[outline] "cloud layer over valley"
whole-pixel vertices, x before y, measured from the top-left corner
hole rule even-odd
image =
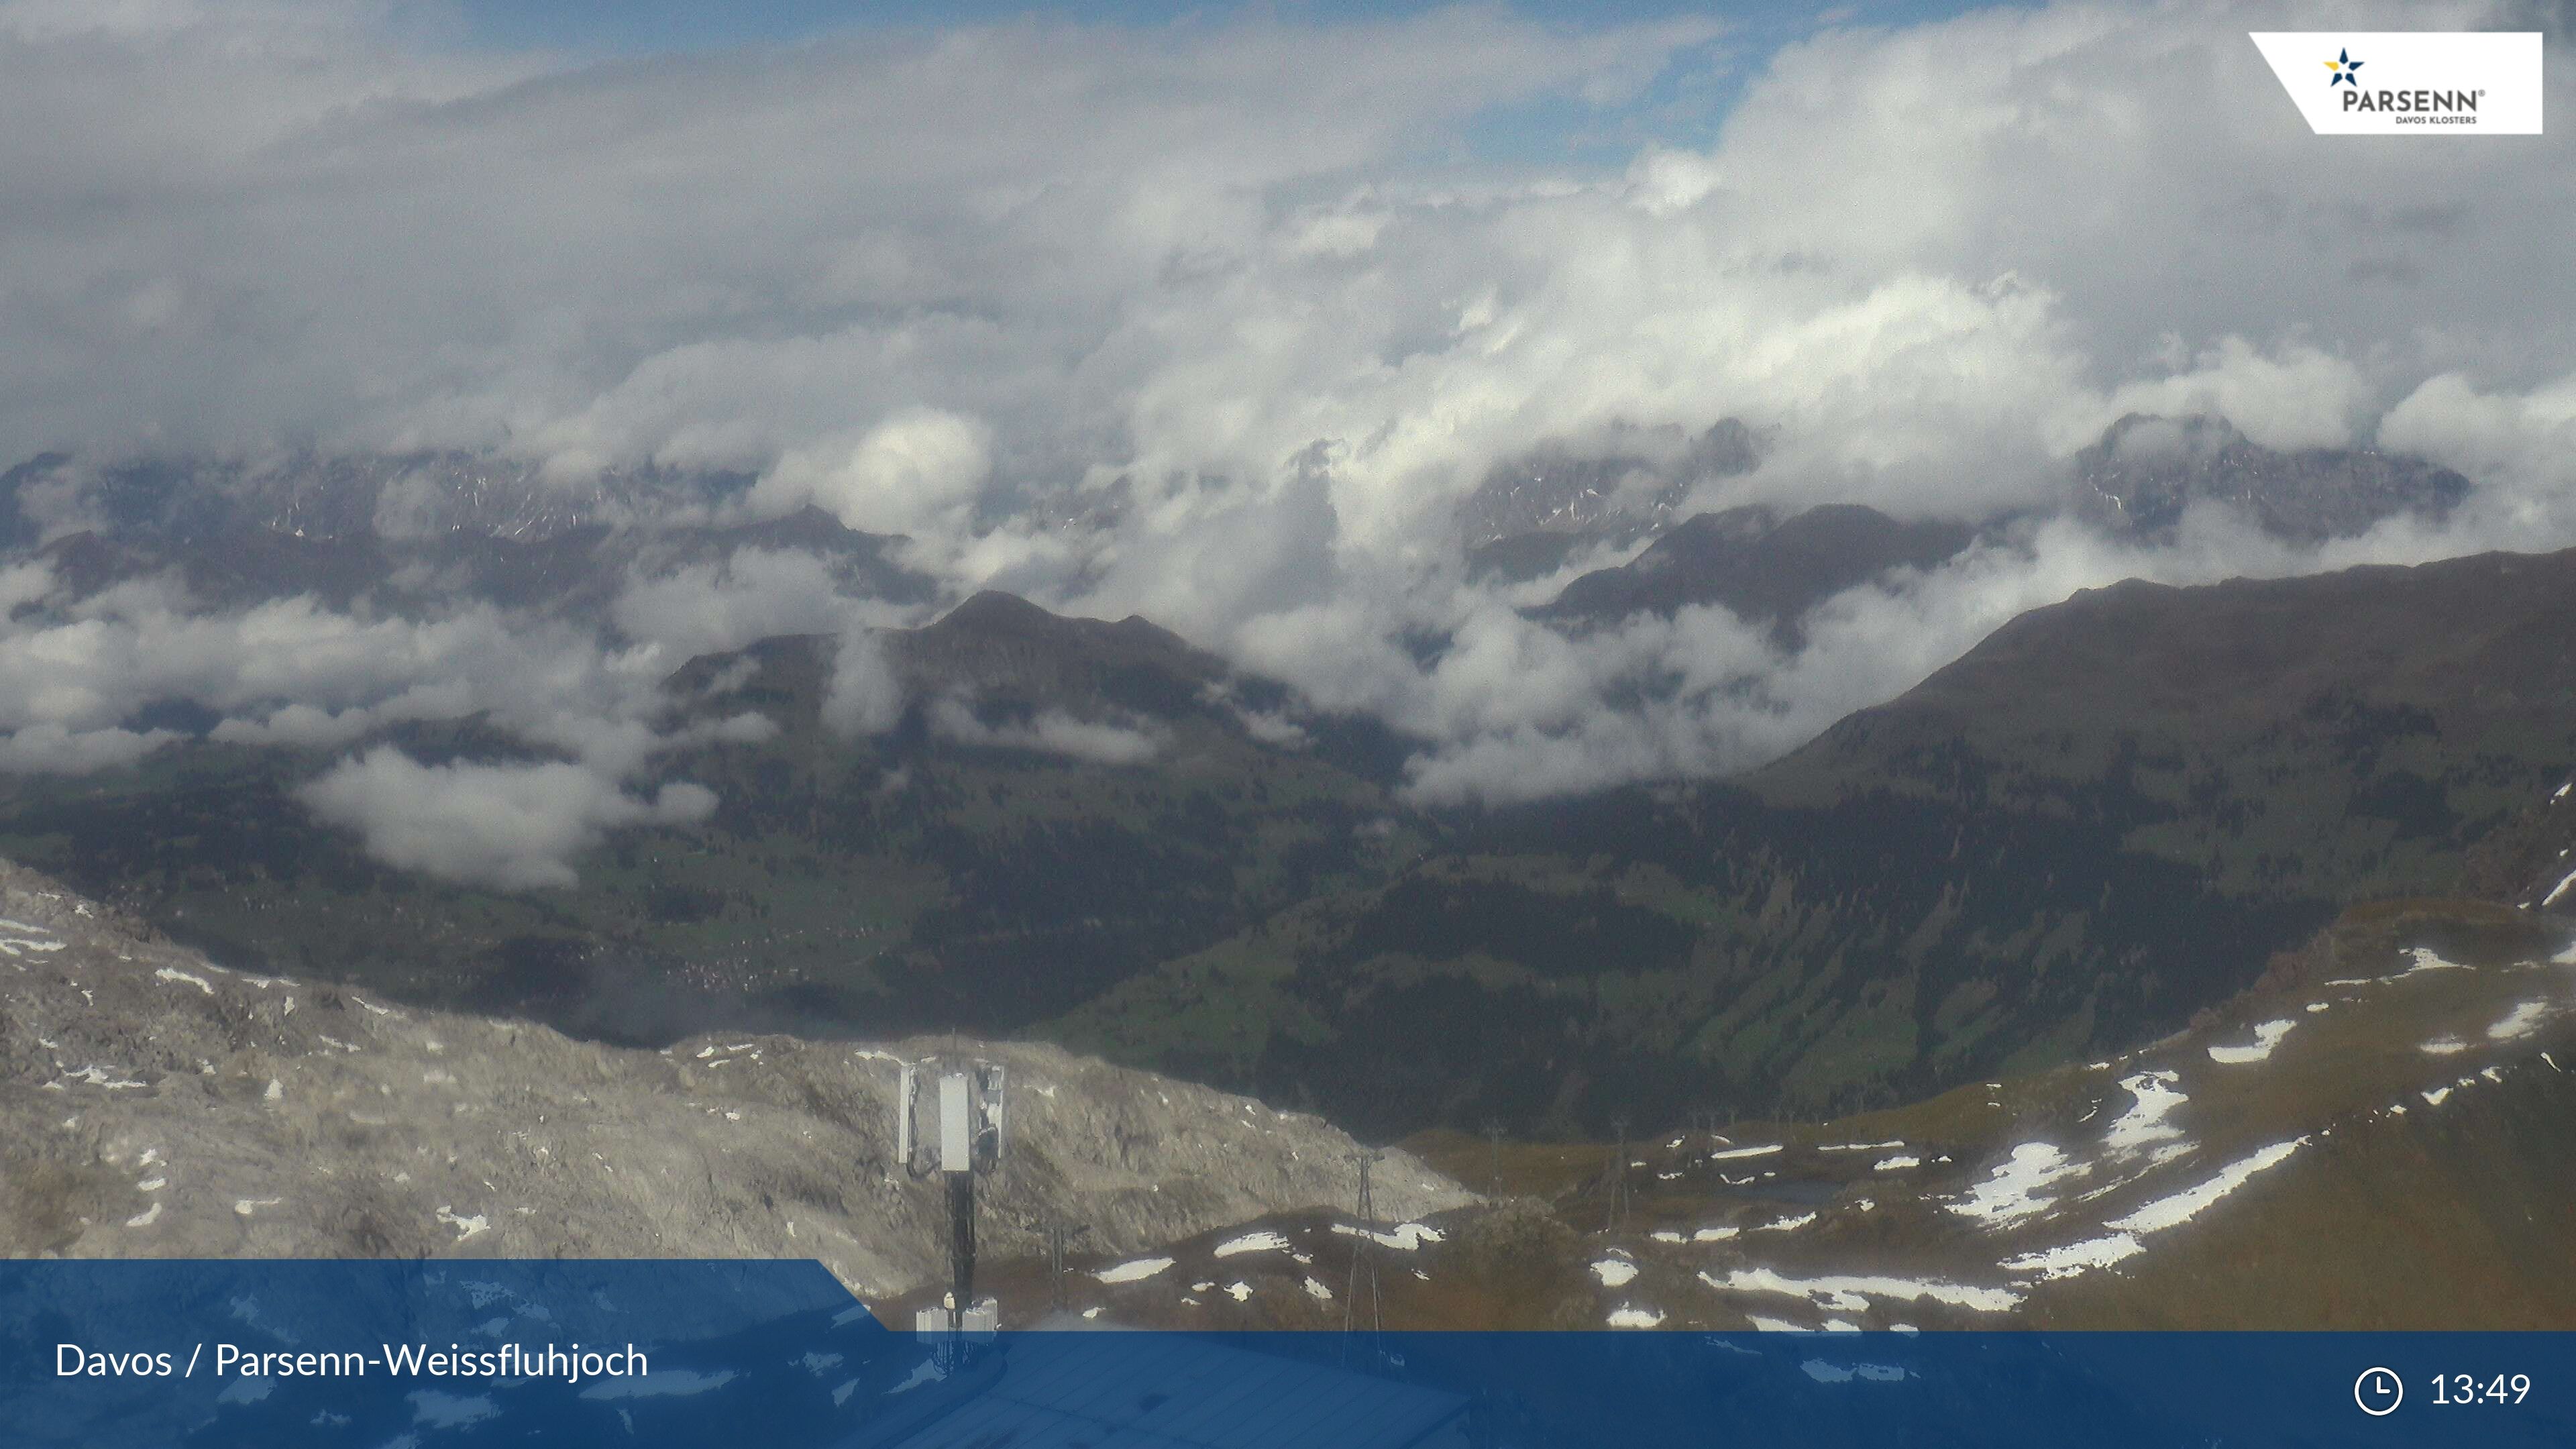
[[[2557,138],[2315,138],[2249,43],[2247,29],[2541,28],[2525,7],[2048,4],[1895,28],[1828,24],[1772,52],[1696,20],[1564,29],[1478,5],[1368,23],[1246,16],[1127,28],[1042,20],[935,32],[851,31],[786,46],[598,60],[472,47],[374,6],[77,5],[0,2],[0,464],[67,453],[12,480],[22,544],[0,575],[0,771],[81,773],[135,761],[185,735],[340,752],[299,798],[389,864],[511,889],[560,883],[604,830],[704,817],[714,799],[652,763],[693,740],[658,688],[687,659],[787,633],[840,640],[826,722],[848,735],[891,728],[903,701],[870,629],[921,624],[984,588],[1100,619],[1140,615],[1328,710],[1374,715],[1420,743],[1406,776],[1419,803],[1501,801],[1756,765],[1921,679],[2018,612],[2133,575],[2179,583],[2576,544],[2576,307],[2564,306],[2576,177]],[[525,601],[419,568],[348,595],[218,600],[149,568],[86,591],[66,538],[116,534],[123,462],[227,458],[243,477],[450,451],[485,460],[537,515],[593,520],[639,539],[628,566],[590,593]],[[1565,629],[1525,614],[1691,513],[1835,503],[1978,526],[1965,551],[1831,598],[1792,637],[1709,604]],[[2224,417],[2256,449],[2380,450],[2457,470],[2472,487],[2446,514],[2396,513],[2319,545],[2205,501],[2168,534],[2121,533],[2067,508],[2081,452],[2129,414]],[[1589,529],[1519,576],[1470,566],[1478,489],[1591,462],[1637,526]],[[928,701],[940,738],[1133,764],[1162,746],[1146,723],[1050,714],[1011,724]],[[390,724],[481,714],[529,751],[525,760],[430,762],[369,739]],[[435,544],[445,493],[398,476],[362,526]],[[890,543],[866,571],[796,537],[747,534],[811,510]],[[1561,160],[1494,143],[1537,113],[1574,115]],[[1674,90],[1741,86],[1713,130],[1664,109]],[[2553,34],[2551,107],[2565,113],[2576,68]],[[655,530],[684,525],[722,546],[655,551]],[[2148,454],[2198,435],[2142,427],[2119,444]],[[1705,440],[1731,419],[1751,450],[1720,464]]]

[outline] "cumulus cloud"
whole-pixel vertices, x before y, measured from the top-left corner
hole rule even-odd
[[[1349,24],[1250,18],[1147,30],[1038,21],[606,64],[448,49],[387,27],[372,7],[66,7],[0,4],[0,444],[33,450],[475,447],[569,489],[612,468],[738,469],[753,479],[726,517],[770,517],[812,503],[854,528],[906,536],[902,557],[957,599],[987,585],[1102,618],[1140,613],[1337,708],[1368,710],[1431,742],[1411,777],[1422,799],[1464,801],[1747,766],[1916,681],[2015,611],[2133,573],[2174,582],[2576,542],[2576,313],[2531,301],[2562,261],[2576,175],[2543,146],[2438,138],[2342,146],[2309,136],[2243,32],[2284,27],[2476,28],[2515,17],[2479,0],[2393,7],[2048,3],[1901,26],[1822,25],[1737,73],[1700,21],[1561,30],[1479,7]],[[2222,414],[2258,444],[2406,448],[2461,469],[2478,489],[2441,527],[2403,520],[2317,550],[2287,550],[2204,508],[2171,546],[2140,551],[2065,526],[2025,527],[1941,569],[1835,600],[1794,653],[1714,609],[1568,640],[1517,615],[1570,573],[1516,588],[1468,579],[1456,507],[1496,465],[1542,447],[1621,448],[1739,418],[1768,441],[1758,468],[1692,480],[1691,508],[1863,501],[1900,515],[1987,518],[2046,504],[2074,452],[2135,411]],[[290,601],[218,618],[136,588],[0,629],[0,729],[109,732],[153,700],[184,696],[226,713],[228,737],[334,746],[411,712],[477,711],[617,782],[662,748],[649,685],[689,657],[784,632],[839,640],[826,722],[847,735],[890,728],[905,702],[865,630],[917,617],[853,598],[821,559],[753,548],[633,578],[610,608],[614,642],[469,606],[413,621]],[[1544,101],[1640,138],[1615,162],[1477,159],[1480,118]],[[1657,79],[1742,82],[1721,126],[1686,145],[1627,103]],[[1135,756],[1146,736],[1041,716],[1022,746]],[[48,537],[99,523],[94,500],[40,480],[19,508]],[[47,598],[51,575],[0,576],[12,610]],[[426,534],[412,491],[393,490],[387,518]],[[952,738],[998,738],[949,709]],[[2549,67],[2561,111],[2576,68]]]
[[[354,705],[335,710],[291,702],[259,718],[239,717],[218,721],[207,737],[221,743],[329,749],[349,743],[387,725],[413,720],[459,718],[472,712],[473,690],[462,680],[450,680],[413,686],[377,705]]]
[[[120,728],[74,731],[51,723],[25,727],[0,738],[0,773],[86,775],[102,769],[132,764],[143,756],[180,738],[176,732],[165,730],[137,732]]]
[[[304,788],[300,795],[323,821],[359,832],[370,855],[386,863],[449,880],[509,891],[575,885],[574,856],[597,845],[604,831],[623,826],[688,824],[707,818],[717,805],[713,792],[686,782],[664,785],[650,800],[622,791],[614,780],[578,765],[560,762],[511,765],[460,763],[424,766],[393,747],[380,747],[340,764]]]
[[[750,501],[755,509],[780,514],[810,502],[831,513],[850,529],[887,534],[910,534],[927,529],[950,535],[957,532],[992,468],[991,431],[975,419],[935,409],[914,408],[883,421],[852,443],[828,442],[786,450],[758,483]]]
[[[32,613],[0,623],[0,729],[52,724],[72,731],[114,727],[157,700],[185,699],[244,721],[237,731],[281,742],[325,744],[386,722],[484,712],[528,737],[578,750],[632,751],[622,733],[660,705],[653,691],[663,671],[649,651],[610,652],[574,623],[517,618],[487,604],[469,603],[436,617],[412,619],[333,610],[307,595],[225,612],[195,610],[160,582],[126,583],[69,607]]]
[[[968,746],[1028,750],[1102,765],[1131,765],[1144,763],[1160,752],[1162,741],[1147,728],[1076,719],[1060,709],[1042,710],[1028,720],[987,725],[964,702],[952,698],[935,701],[929,712],[931,728],[939,736]]]
[[[895,675],[881,645],[868,633],[855,631],[843,635],[836,643],[832,671],[820,712],[825,728],[844,737],[877,734],[893,728],[900,721],[905,701],[901,682]]]
[[[796,634],[826,634],[913,620],[910,611],[846,593],[825,559],[797,549],[739,548],[720,562],[690,564],[631,579],[610,608],[613,623],[657,662],[671,669],[702,655],[738,649],[765,638]]]

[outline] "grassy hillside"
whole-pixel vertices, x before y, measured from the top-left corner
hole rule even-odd
[[[2542,1329],[2576,1328],[2576,1242],[2564,1230],[2564,1205],[2576,1191],[2576,949],[2566,924],[2485,902],[2410,898],[2349,911],[2195,1026],[2121,1055],[1980,1081],[1890,1108],[1827,1120],[1737,1120],[1680,1113],[1634,1121],[1625,1140],[1501,1141],[1444,1128],[1407,1139],[1414,1154],[1493,1201],[1429,1217],[1426,1233],[1381,1220],[1373,1306],[1389,1327],[1663,1328]],[[1161,1248],[1172,1268],[1132,1282],[1071,1275],[1068,1300],[1132,1323],[1339,1328],[1357,1240],[1348,1201],[1335,1212],[1279,1215]],[[1027,1273],[1018,1302],[1047,1301]]]
[[[2457,888],[2474,844],[2567,780],[2576,739],[2576,555],[2492,555],[2425,566],[2183,589],[2129,583],[2025,615],[1902,698],[1845,720],[1809,746],[1739,781],[1670,791],[1632,790],[1496,814],[1399,880],[1300,908],[1125,985],[1065,1020],[1069,1040],[1321,1106],[1386,1131],[1498,1117],[1519,1129],[1588,1134],[1650,1102],[1736,1111],[1835,1111],[1927,1093],[1968,1078],[2095,1056],[2169,1031],[2240,988],[2347,902]],[[2497,869],[2530,877],[2564,841],[2543,830]]]

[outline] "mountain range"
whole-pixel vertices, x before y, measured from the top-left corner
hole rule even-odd
[[[1404,789],[1418,742],[1372,717],[1327,711],[1144,620],[1067,619],[1002,593],[973,596],[922,625],[866,633],[904,704],[887,729],[853,736],[832,719],[843,635],[783,635],[687,661],[661,682],[663,722],[687,742],[651,760],[645,785],[685,779],[713,792],[707,818],[615,829],[553,890],[462,884],[370,859],[298,793],[336,762],[383,744],[423,762],[543,758],[481,716],[386,721],[330,744],[226,742],[176,703],[143,720],[177,737],[127,767],[0,779],[0,848],[242,969],[342,981],[424,1007],[512,1012],[607,1041],[652,1046],[713,1027],[878,1037],[942,1028],[1038,1037],[1313,1110],[1382,1139],[1438,1125],[1572,1136],[1681,1115],[1845,1112],[2121,1049],[2189,1023],[2355,900],[2451,890],[2486,871],[2539,875],[2551,834],[2502,857],[2521,805],[2576,758],[2575,555],[2503,556],[2182,589],[2129,583],[2027,613],[1912,690],[1758,770],[1489,808],[1427,807]],[[76,601],[127,580],[175,575],[213,607],[308,593],[374,608],[469,597],[615,631],[618,590],[653,571],[777,550],[817,558],[846,589],[927,599],[897,540],[855,532],[815,509],[760,523],[638,518],[636,496],[716,497],[742,480],[653,476],[567,500],[464,459],[89,472],[50,458],[10,473],[11,527]],[[2003,525],[1896,521],[1863,507],[1743,508],[1650,526],[1642,554],[1572,580],[1535,615],[1576,635],[1635,613],[1721,607],[1795,644],[1800,619],[1843,589],[1939,565]],[[2304,498],[2337,469],[2379,482],[2331,524],[2448,506],[2438,471],[2374,455],[2269,455]],[[1596,530],[1609,514],[1522,498],[1493,517]],[[1685,471],[1742,471],[1756,441],[1727,435],[1694,443]],[[2190,419],[2169,427],[2243,460],[2234,431]],[[2137,454],[2134,419],[2105,439],[2105,456]]]

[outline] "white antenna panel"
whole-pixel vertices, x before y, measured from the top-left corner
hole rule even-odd
[[[939,1099],[939,1132],[941,1167],[943,1171],[960,1173],[972,1171],[972,1149],[974,1114],[968,1074],[961,1072],[950,1072],[941,1075]]]

